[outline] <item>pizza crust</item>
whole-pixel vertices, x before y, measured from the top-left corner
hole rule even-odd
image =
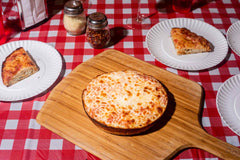
[[[210,42],[203,37],[198,35],[195,33],[185,28],[172,28],[171,31],[171,38],[178,55],[190,54],[197,53],[210,52],[213,50]]]
[[[3,84],[8,87],[30,76],[39,71],[39,67],[37,65],[31,57],[24,49],[22,46],[11,53],[5,60],[2,65],[2,76]]]
[[[84,109],[88,116],[97,126],[101,128],[105,131],[109,133],[120,135],[131,135],[140,133],[145,131],[149,129],[163,114],[167,106],[168,100],[167,92],[160,82],[152,76],[146,75],[142,73],[130,70],[125,71],[121,71],[106,73],[99,76],[94,79],[88,84],[86,88],[83,92],[83,105]]]

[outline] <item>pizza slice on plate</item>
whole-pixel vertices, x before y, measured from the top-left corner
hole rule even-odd
[[[171,31],[171,36],[173,43],[178,55],[192,54],[195,53],[209,52],[213,50],[211,46],[210,42],[203,37],[185,28],[172,28]]]
[[[39,67],[37,65],[31,57],[24,49],[22,46],[11,53],[5,60],[2,65],[2,80],[4,85],[8,87],[30,76],[39,71]]]

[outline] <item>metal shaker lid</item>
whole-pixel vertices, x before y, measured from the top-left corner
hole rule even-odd
[[[67,2],[66,2],[64,6],[64,13],[72,15],[76,15],[82,13],[84,11],[81,1],[77,0],[71,0]]]
[[[96,12],[91,14],[90,14],[88,18],[88,23],[90,23],[94,25],[96,26],[94,27],[104,27],[108,25],[107,19],[106,15],[100,12]]]

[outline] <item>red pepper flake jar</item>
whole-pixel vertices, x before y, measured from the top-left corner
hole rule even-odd
[[[87,40],[93,48],[99,49],[107,47],[110,41],[110,31],[108,25],[107,17],[102,13],[98,12],[97,12],[90,14],[87,21],[86,38]]]

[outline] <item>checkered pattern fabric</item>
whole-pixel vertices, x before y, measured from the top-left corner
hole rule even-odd
[[[203,127],[208,133],[237,147],[240,147],[239,140],[240,137],[229,129],[226,124],[222,121],[216,107],[216,97],[217,91],[223,82],[232,76],[240,73],[240,57],[236,55],[233,51],[229,49],[229,53],[226,60],[215,68],[209,70],[197,72],[183,71],[171,68],[154,59],[146,48],[145,39],[148,30],[131,30],[126,28],[126,19],[136,15],[137,11],[137,3],[133,0],[87,0],[88,4],[84,4],[87,8],[84,12],[88,15],[96,11],[105,13],[108,18],[109,28],[123,35],[117,39],[115,44],[108,48],[113,48],[160,67],[201,84],[205,92],[205,98],[204,107],[201,119]],[[0,102],[0,160],[14,160],[18,159],[25,160],[33,159],[46,160],[70,160],[68,159],[81,160],[86,159],[91,160],[100,159],[57,135],[36,123],[36,117],[49,94],[48,93],[27,101],[11,102]],[[63,24],[63,6],[66,0],[47,0],[49,16],[47,21],[40,25],[25,31],[18,32],[10,37],[9,41],[26,40],[38,40],[49,44],[56,48],[63,57],[66,64],[66,69],[65,76],[71,72],[76,66],[98,54],[105,49],[94,49],[86,42],[85,35],[76,36],[72,36],[66,33]],[[174,12],[169,8],[169,5],[165,5],[162,0],[142,0],[141,13],[149,16],[153,25],[164,20],[179,17],[184,17],[197,19],[208,23],[214,26],[218,29],[225,35],[229,26],[240,19],[240,5],[238,0],[194,1],[193,10],[187,14],[182,14]],[[219,158],[205,151],[198,149],[188,149],[178,154],[173,158],[179,160],[199,160],[203,159],[210,160],[215,160]],[[9,0],[2,0],[3,11],[7,11],[11,6]]]

